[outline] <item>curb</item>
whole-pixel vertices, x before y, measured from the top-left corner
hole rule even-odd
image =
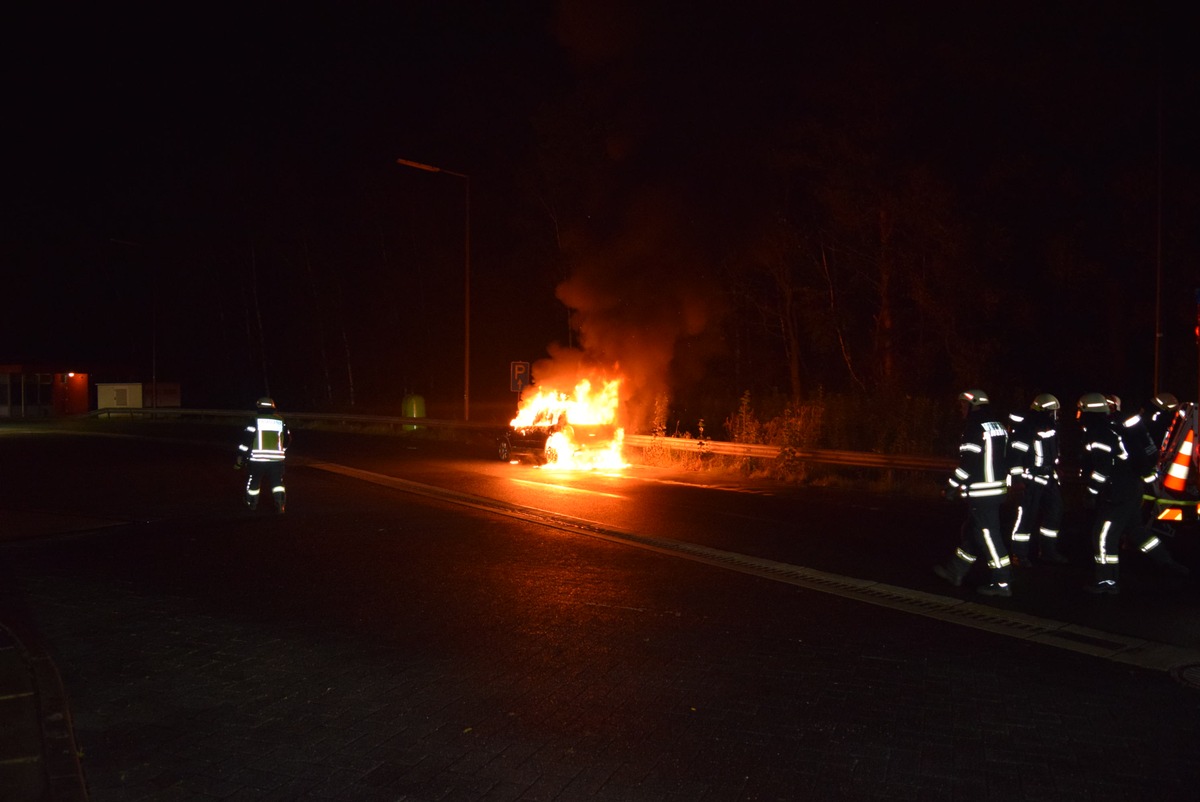
[[[4,742],[5,752],[0,755],[0,795],[8,802],[87,802],[88,796],[68,703],[58,670],[36,636],[10,624],[0,622],[0,672],[8,681],[8,687],[0,695],[0,727],[12,735]]]

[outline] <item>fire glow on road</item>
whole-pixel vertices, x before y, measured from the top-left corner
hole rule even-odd
[[[1115,662],[1168,672],[1200,665],[1200,651],[1097,630],[982,604],[859,578],[844,576],[788,563],[615,528],[611,525],[446,489],[331,463],[313,462],[308,467],[362,480],[423,496],[515,518],[577,534],[641,548],[861,602],[1097,657]],[[544,485],[583,492],[597,492],[556,485]]]
[[[568,485],[562,485],[513,478],[509,480],[515,483],[545,488],[549,488],[564,491],[597,495],[611,498],[624,500],[626,497],[621,495],[582,488],[573,487]]]

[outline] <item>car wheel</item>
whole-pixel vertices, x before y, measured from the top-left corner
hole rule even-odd
[[[498,442],[498,455],[500,460],[506,462],[510,460],[511,452],[509,443],[506,437]]]

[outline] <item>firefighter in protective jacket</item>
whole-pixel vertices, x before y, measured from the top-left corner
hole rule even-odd
[[[1064,507],[1058,468],[1060,451],[1057,424],[1060,403],[1054,395],[1043,393],[1034,398],[1028,413],[1011,413],[1009,417],[1012,424],[1010,451],[1013,464],[1011,470],[1013,478],[1021,481],[1023,490],[1012,533],[1012,556],[1020,566],[1030,564],[1034,549],[1034,529],[1036,525],[1040,549],[1038,555],[1041,560],[1052,563],[1066,563],[1067,559],[1058,548],[1058,538],[1064,514]]]
[[[1089,496],[1097,506],[1091,537],[1095,561],[1094,582],[1084,588],[1091,593],[1114,594],[1119,592],[1120,543],[1124,537],[1161,568],[1173,573],[1184,573],[1186,569],[1174,560],[1157,534],[1142,527],[1140,521],[1143,493],[1154,482],[1157,451],[1139,415],[1121,415],[1119,399],[1089,392],[1079,399],[1078,406],[1084,429],[1084,446],[1089,472],[1083,477]]]
[[[976,588],[980,594],[992,596],[1011,596],[1009,581],[1011,563],[1006,544],[1006,533],[1001,529],[1000,509],[1005,500],[1009,485],[1008,432],[1004,425],[992,414],[987,394],[981,390],[968,390],[958,396],[966,419],[959,448],[959,465],[948,481],[947,496],[964,498],[968,506],[968,518],[963,527],[961,543],[948,562],[934,567],[934,572],[954,586],[959,586],[971,567],[982,557],[990,573],[990,582]]]
[[[249,471],[244,500],[247,507],[254,511],[257,507],[263,482],[269,487],[277,512],[284,513],[286,505],[286,491],[284,483],[285,454],[291,438],[289,430],[271,398],[261,398],[257,401],[254,421],[245,427],[245,439],[240,445],[234,468],[240,468],[249,463]]]
[[[1143,419],[1153,442],[1160,454],[1166,445],[1167,436],[1170,431],[1173,420],[1180,405],[1176,397],[1170,393],[1159,393],[1153,397],[1149,410],[1144,410]]]

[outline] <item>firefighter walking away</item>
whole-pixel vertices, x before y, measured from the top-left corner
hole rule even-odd
[[[964,523],[960,545],[946,563],[934,566],[934,572],[955,587],[960,586],[971,568],[981,559],[985,562],[990,581],[975,588],[982,595],[1007,597],[1012,595],[1009,583],[1011,563],[1007,547],[1007,533],[1001,529],[1000,514],[1009,487],[1008,431],[991,411],[987,394],[983,390],[973,389],[962,392],[958,397],[965,421],[959,449],[959,465],[948,481],[946,497],[965,499],[967,506],[967,519]]]
[[[1048,563],[1063,564],[1069,562],[1058,548],[1058,538],[1064,515],[1064,506],[1058,470],[1059,448],[1057,421],[1060,404],[1055,395],[1044,393],[1035,397],[1028,413],[1011,413],[1009,417],[1013,424],[1010,439],[1011,473],[1014,480],[1021,482],[1022,492],[1011,537],[1011,556],[1018,565],[1029,566],[1037,546],[1041,546],[1038,558]]]
[[[291,434],[281,415],[277,412],[274,401],[270,398],[264,397],[257,400],[254,421],[245,427],[243,441],[238,447],[239,451],[234,466],[238,470],[248,465],[249,470],[245,489],[244,502],[251,511],[256,510],[263,485],[269,488],[277,512],[283,514],[286,508],[286,494],[284,475],[287,448],[290,443]]]

